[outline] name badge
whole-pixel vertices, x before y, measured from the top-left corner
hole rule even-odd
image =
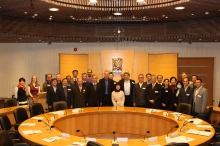
[[[46,85],[49,86],[51,85]]]
[[[147,88],[141,88],[145,90]]]
[[[38,90],[38,87],[34,87],[37,88]]]
[[[116,84],[116,82],[113,83]]]
[[[165,90],[165,92],[168,92],[168,90]]]
[[[196,95],[199,97],[201,97],[201,95]]]
[[[85,92],[85,88],[83,91]]]
[[[135,84],[133,81],[132,84]]]
[[[68,91],[71,91],[71,89],[68,89]]]
[[[155,91],[155,93],[158,93],[158,91]]]
[[[188,96],[190,96],[190,94],[185,94]]]

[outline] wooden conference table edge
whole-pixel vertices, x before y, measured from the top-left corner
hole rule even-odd
[[[33,119],[29,119],[23,122],[24,123],[31,123],[35,122],[37,126],[19,126],[19,132],[21,135],[24,141],[32,145],[59,145],[61,146],[66,145],[64,146],[69,145],[74,142],[84,142],[86,141],[82,141],[82,137],[77,136],[73,135],[70,135],[70,138],[63,138],[62,140],[58,140],[51,143],[44,142],[41,138],[46,138],[54,136],[60,136],[61,132],[60,131],[56,129],[52,132],[50,131],[48,126],[47,126],[42,122],[37,122],[37,121]],[[146,108],[136,108],[136,111],[133,111],[133,108],[129,107],[127,107],[119,108],[118,111],[115,111],[115,107],[101,107],[99,112],[96,107],[93,108],[83,108],[83,112],[79,113],[76,113],[72,114],[72,109],[66,110],[67,113],[68,114],[60,117],[59,118],[57,114],[55,120],[50,122],[50,125],[54,125],[58,121],[63,120],[71,116],[76,116],[79,114],[92,114],[100,112],[123,112],[127,113],[128,112],[134,114],[146,114],[149,116],[155,116],[161,118],[166,118],[167,120],[171,120],[179,125],[179,126],[180,127],[173,132],[178,132],[180,129],[185,119],[189,119],[193,117],[189,115],[183,115],[186,117],[181,117],[181,121],[174,120],[174,116],[171,116],[171,114],[167,117],[163,116],[164,111],[156,113],[157,112],[151,113],[146,113]],[[212,134],[208,137],[189,134],[187,134],[183,132],[179,132],[178,135],[188,136],[189,137],[197,139],[189,143],[191,145],[202,145],[207,146],[209,143],[215,132],[213,128],[209,128],[210,131],[211,129]],[[158,136],[158,140],[155,142],[145,142],[145,143],[140,139],[129,139],[127,144],[125,145],[133,145],[131,146],[138,145],[159,144],[164,145],[166,144],[165,135],[160,135],[162,136]],[[42,132],[41,136],[38,137],[37,134],[29,135],[24,135],[22,131],[25,130],[31,130],[41,130]],[[111,141],[113,140],[111,139],[97,139],[97,143],[98,142],[106,146],[110,146],[112,145]],[[187,123],[187,128],[191,128],[195,129],[195,125],[191,123]],[[46,116],[50,115],[50,117],[52,116],[51,112],[44,115]],[[209,125],[207,122],[203,121],[202,124]],[[205,130],[205,128],[196,128],[200,130]],[[166,111],[169,113],[173,113],[170,111]],[[41,116],[42,118],[42,115],[38,115]]]

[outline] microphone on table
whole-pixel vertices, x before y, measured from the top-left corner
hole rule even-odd
[[[141,140],[144,142],[148,141],[146,139],[146,135],[150,133],[150,131],[146,131],[145,136],[144,134],[144,139]]]
[[[178,116],[178,122],[181,116],[182,115],[186,113],[188,111],[185,111]]]
[[[113,131],[114,137],[114,141],[113,139],[112,143],[117,143],[115,135],[116,133],[117,132]]]
[[[54,116],[53,112],[48,112],[51,113],[53,116],[55,120],[55,114]]]
[[[155,102],[154,102],[151,112],[152,113],[153,113],[154,105],[155,107]]]
[[[76,132],[78,132],[76,133],[81,132],[84,138],[82,139],[86,141],[86,137],[82,131],[77,129]]]
[[[188,121],[189,119],[185,121],[184,122],[181,128],[180,129],[180,133],[182,129],[184,126],[185,126],[189,123],[193,123],[195,121]]]
[[[167,136],[168,138],[168,134],[175,128],[179,128],[179,126],[177,125],[173,127],[168,131]]]
[[[39,118],[38,122],[42,122],[46,125],[51,129],[51,126],[46,122],[40,119]]]
[[[50,127],[50,129],[54,128],[58,129],[62,134],[64,132],[59,128],[53,125]]]
[[[48,119],[43,113],[39,112],[39,114],[43,115],[46,119],[49,125],[49,120]]]
[[[64,106],[62,104],[60,105],[62,109],[63,110],[64,110],[66,116],[67,114],[67,113]]]

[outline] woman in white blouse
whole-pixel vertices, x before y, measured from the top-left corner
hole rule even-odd
[[[116,87],[115,91],[112,92],[112,102],[115,107],[116,105],[119,106],[124,106],[125,96],[124,97],[124,92],[120,90],[120,84],[118,83],[116,83]]]

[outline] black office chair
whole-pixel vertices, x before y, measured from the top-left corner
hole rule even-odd
[[[9,99],[5,99],[4,102],[4,106],[5,108],[10,107],[17,106],[17,100],[14,98],[7,98]]]
[[[16,123],[16,124],[20,124],[24,121],[28,119],[28,115],[25,109],[21,107],[18,108],[13,111],[13,112]]]
[[[101,144],[96,142],[89,141],[87,144],[87,146],[105,146]]]
[[[19,134],[17,130],[19,125],[20,124],[11,124],[11,123],[8,117],[6,116],[8,115],[2,114],[0,116],[0,122],[1,128],[2,130],[6,130],[10,135],[12,138],[18,138],[19,136]],[[13,126],[15,130],[11,130],[11,129]]]
[[[55,111],[68,109],[67,103],[64,101],[57,101],[59,102],[54,102],[53,105],[54,112]]]
[[[42,105],[40,104],[42,103],[36,103],[29,105],[29,108],[31,117],[33,117],[44,113],[44,110]]]
[[[18,139],[11,139],[11,138],[7,131],[3,130],[1,131],[0,132],[0,146],[30,146],[28,144],[24,143],[19,143],[22,142]]]
[[[183,103],[179,103],[181,104],[178,104],[176,111],[176,112],[183,113],[190,115],[191,113],[191,104]]]
[[[204,114],[201,114],[197,115],[197,117],[211,124],[211,119],[210,118],[213,111],[213,107],[209,107]]]

